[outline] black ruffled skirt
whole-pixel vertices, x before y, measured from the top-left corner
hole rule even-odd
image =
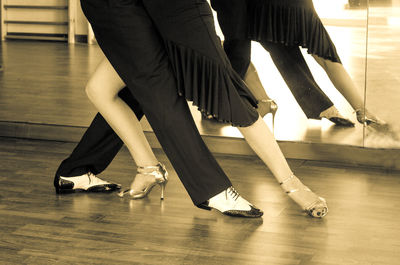
[[[307,49],[308,53],[336,62],[341,63],[339,56],[334,45],[316,12],[313,5],[312,0],[247,0],[248,37],[255,41],[262,42],[268,42],[281,43],[290,46],[296,45]]]
[[[197,106],[199,110],[207,116],[212,115],[217,121],[230,123],[235,126],[247,127],[255,122],[259,116],[256,110],[257,101],[239,76],[233,69],[221,45],[221,40],[216,36],[213,17],[210,7],[206,0],[143,0],[144,5],[158,30],[165,44],[169,59],[177,80],[178,93]]]

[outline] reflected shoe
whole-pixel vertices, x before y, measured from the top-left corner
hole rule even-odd
[[[319,117],[321,118],[325,118],[329,120],[334,123],[338,126],[349,127],[354,127],[355,124],[350,120],[342,116],[335,106],[331,106],[331,107],[320,113]]]
[[[70,177],[56,176],[55,178],[54,185],[57,193],[69,193],[77,191],[96,192],[108,192],[116,190],[121,188],[121,184],[112,183],[101,179],[96,177],[93,173],[89,172],[80,176]]]
[[[129,194],[132,199],[140,199],[146,197],[156,185],[160,185],[161,189],[161,194],[160,199],[163,200],[164,198],[164,193],[166,185],[168,181],[168,173],[165,167],[162,163],[159,163],[155,166],[138,167],[137,172],[135,178],[138,178],[139,176],[150,179],[150,182],[140,189],[136,189],[134,186],[134,180],[132,183],[130,189],[124,190],[117,195],[123,198],[125,194]]]
[[[214,120],[214,119],[213,115],[204,113],[203,111],[201,114],[202,119],[205,120],[211,120],[209,121],[213,120]]]
[[[358,122],[367,126],[371,125],[377,127],[385,127],[389,125],[384,121],[376,117],[367,110],[363,109],[359,109],[357,110],[356,111],[356,115]]]
[[[257,110],[261,117],[263,117],[269,113],[273,114],[272,115],[272,131],[274,131],[274,122],[276,113],[278,109],[278,105],[277,104],[274,100],[270,99],[261,99],[260,101],[259,99]]]
[[[269,113],[271,113],[273,117],[273,122],[277,111],[278,107],[275,101],[273,100],[267,95],[256,70],[255,66],[250,62],[249,66],[247,70],[243,79],[247,86],[249,90],[258,102],[258,106],[257,110],[261,117],[263,117]]]
[[[308,214],[313,217],[320,218],[326,216],[328,212],[328,208],[326,202],[324,198],[318,196],[313,192],[306,186],[293,174],[291,176],[280,183],[280,184],[283,189],[289,196],[292,199]]]
[[[239,194],[233,187],[230,187],[225,190],[199,205],[197,207],[207,210],[215,209],[226,215],[236,217],[257,218],[262,216],[263,212],[255,207],[250,203],[242,197]]]

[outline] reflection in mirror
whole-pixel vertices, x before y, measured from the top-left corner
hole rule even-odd
[[[368,9],[368,44],[367,63],[366,108],[371,111],[388,124],[387,127],[375,129],[367,127],[365,131],[365,146],[370,147],[395,148],[400,148],[400,142],[399,133],[400,122],[398,118],[400,115],[400,108],[398,104],[400,100],[400,95],[399,91],[400,85],[400,67],[399,63],[400,57],[400,0],[369,0]]]
[[[367,10],[362,8],[355,8],[346,0],[335,1],[313,0],[315,9],[335,46],[342,63],[339,67],[337,62],[333,63],[329,60],[314,59],[304,48],[301,51],[312,73],[307,73],[306,68],[297,62],[297,70],[293,76],[283,73],[293,63],[293,58],[281,54],[273,61],[273,57],[277,55],[271,47],[267,53],[266,48],[255,42],[252,43],[252,61],[256,68],[267,94],[276,101],[279,107],[276,116],[274,130],[275,136],[278,140],[301,141],[323,143],[331,143],[363,146],[363,126],[356,120],[355,109],[363,108],[364,102],[365,70],[366,38]],[[328,108],[333,105],[341,115],[333,115],[333,118],[343,117],[345,122],[350,121],[356,125],[353,127],[336,125],[327,119],[320,120],[322,106]],[[304,93],[295,95],[300,85],[307,88]],[[268,114],[264,119],[272,126],[272,115]],[[345,91],[347,101],[338,90]],[[323,92],[319,93],[313,92],[320,88]],[[306,100],[306,97],[313,98],[311,102]],[[320,110],[316,113],[318,106]]]

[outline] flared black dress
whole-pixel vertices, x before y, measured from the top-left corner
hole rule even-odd
[[[233,69],[221,45],[221,40],[217,37],[211,8],[206,0],[143,0],[144,5],[164,41],[169,58],[177,80],[178,93],[197,106],[202,113],[213,116],[217,121],[230,123],[235,126],[247,127],[255,122],[259,118],[256,110],[257,104],[256,100],[240,77]]]
[[[314,8],[312,0],[244,0],[247,4],[247,15],[248,37],[255,41],[263,43],[269,42],[282,43],[288,46],[297,45],[307,49],[308,53],[339,63],[341,62],[334,45]]]

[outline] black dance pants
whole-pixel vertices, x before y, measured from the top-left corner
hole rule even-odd
[[[121,91],[120,95],[134,111],[139,119],[145,114],[160,143],[195,205],[199,204],[229,187],[231,183],[202,140],[191,115],[185,99],[177,94],[176,80],[169,63],[163,43],[141,0],[81,0],[82,9],[92,26],[99,45],[110,62],[125,83],[129,87],[129,91]],[[97,115],[70,157],[64,160],[57,171],[57,175],[72,176],[90,170],[97,174],[106,168],[123,144],[102,117]]]
[[[267,52],[268,51],[273,61],[290,90],[301,108],[304,112],[307,118],[318,119],[321,112],[334,105],[331,101],[320,88],[314,79],[312,74],[298,46],[288,46],[278,43],[267,42],[261,44]],[[224,41],[224,49],[235,71],[243,78],[250,63],[251,57],[251,41],[248,39],[233,39]]]

